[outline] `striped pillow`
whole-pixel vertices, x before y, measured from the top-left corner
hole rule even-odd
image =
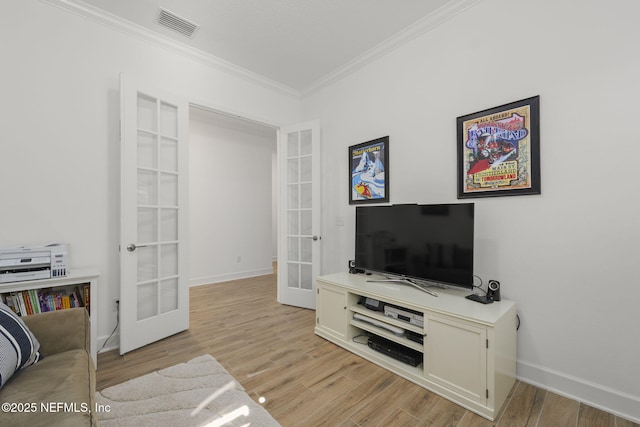
[[[24,367],[32,365],[40,359],[39,349],[41,345],[35,337],[20,318],[8,307],[0,301],[0,389],[16,371]]]

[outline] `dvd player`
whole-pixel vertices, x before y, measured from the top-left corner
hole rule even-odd
[[[416,350],[411,349],[400,344],[376,335],[371,335],[368,340],[368,345],[371,349],[375,350],[402,362],[415,367],[423,362],[423,354]]]

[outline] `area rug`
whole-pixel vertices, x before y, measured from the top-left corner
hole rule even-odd
[[[98,415],[100,425],[108,427],[123,426],[152,427],[205,426],[209,427],[224,426],[280,426],[265,409],[249,397],[242,386],[211,356],[207,354],[177,365],[142,376],[118,385],[107,388],[97,393]]]

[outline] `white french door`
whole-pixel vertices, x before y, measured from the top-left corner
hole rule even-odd
[[[127,76],[120,76],[121,103],[121,228],[120,251],[121,282],[120,295],[120,355],[187,329],[189,324],[187,241],[187,174],[188,102],[153,88],[144,87]]]
[[[319,275],[320,269],[321,241],[320,143],[319,122],[314,121],[281,128],[279,132],[279,209],[278,286],[277,298],[280,303],[307,308],[315,308],[315,278]]]

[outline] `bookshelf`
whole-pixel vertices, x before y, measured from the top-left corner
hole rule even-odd
[[[73,269],[67,276],[45,279],[7,283],[0,284],[0,297],[5,304],[16,307],[15,310],[22,316],[35,314],[41,312],[70,308],[79,303],[83,307],[88,305],[87,309],[90,317],[90,353],[97,368],[97,306],[95,302],[97,294],[97,285],[100,272],[94,269]],[[37,303],[31,300],[36,297]]]

